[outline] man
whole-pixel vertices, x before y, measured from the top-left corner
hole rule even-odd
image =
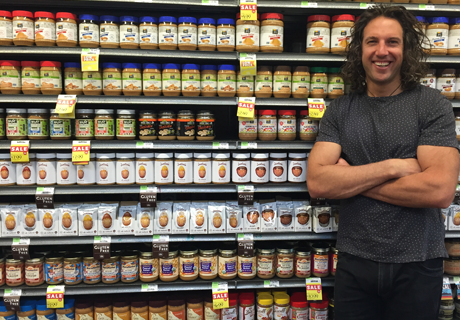
[[[440,209],[448,207],[453,199],[460,165],[454,118],[451,103],[436,90],[418,84],[427,67],[422,61],[427,58],[423,50],[424,35],[418,31],[416,18],[402,7],[391,7],[380,5],[365,11],[355,25],[343,73],[352,83],[353,93],[335,100],[326,111],[321,123],[320,133],[308,160],[308,188],[312,198],[342,199],[337,246],[340,252],[335,287],[335,310],[337,320],[417,319],[437,319],[442,288],[443,260],[447,255],[444,245],[444,224]]]

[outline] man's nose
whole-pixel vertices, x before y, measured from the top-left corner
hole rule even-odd
[[[376,52],[377,56],[386,56],[388,53],[386,42],[384,40],[380,40],[379,43],[377,47],[377,51]]]

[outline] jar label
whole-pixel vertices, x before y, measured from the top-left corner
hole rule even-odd
[[[1,84],[1,88],[5,89],[14,88],[21,88],[21,73],[17,70],[13,69],[11,70],[2,70],[1,77],[0,75]]]
[[[271,275],[275,273],[274,266],[274,260],[272,259],[262,258],[260,256],[258,260],[257,258],[257,272],[261,275]]]
[[[180,264],[181,266],[180,271],[180,275],[183,276],[194,276],[198,274],[198,257],[194,257],[196,258],[188,259],[180,258]]]
[[[460,136],[460,121],[458,120],[455,121],[456,125],[456,135],[459,136]]]
[[[114,128],[113,119],[96,119],[95,132],[95,136],[114,136]]]
[[[200,257],[199,260],[199,273],[205,275],[209,276],[212,275],[217,275],[217,256],[213,257]]]
[[[291,320],[309,320],[309,317],[308,308],[301,310],[297,310],[293,308],[292,307],[290,311],[291,315]]]
[[[202,137],[213,137],[214,135],[214,120],[210,119],[196,119],[196,135]]]
[[[10,137],[19,136],[27,136],[27,129],[26,120],[25,118],[21,118],[17,119],[13,118],[14,119],[7,119],[7,136],[12,136]]]
[[[182,74],[182,91],[185,92],[194,92],[199,91],[201,90],[200,85],[200,74]]]
[[[456,89],[456,78],[454,77],[448,77],[450,78],[444,77],[439,77],[441,78],[437,78],[437,83],[436,85],[438,90],[442,91],[440,92],[455,93]]]
[[[449,38],[448,45],[448,49],[459,49],[460,47],[460,29],[450,29],[449,32]]]
[[[132,261],[121,261],[121,274],[122,280],[129,281],[135,280],[138,279],[138,274],[139,270],[138,265],[138,260],[136,259]]]
[[[329,49],[330,45],[329,43],[330,39],[330,29],[328,28],[324,28],[320,27],[320,28],[315,27],[313,28],[308,28],[307,31],[307,49],[310,48],[322,48]]]
[[[289,160],[288,163],[288,180],[291,182],[305,182],[306,180],[306,175],[307,161],[305,160],[299,160],[301,161],[293,160]]]
[[[63,272],[64,272],[62,263],[45,263],[45,278],[46,282],[51,284],[60,282],[63,280],[64,276]]]
[[[55,41],[56,39],[56,24],[45,20],[40,20],[35,22],[35,39],[36,41],[45,40],[50,40]]]
[[[147,311],[139,313],[136,313],[132,312],[131,319],[132,320],[149,320],[149,316]],[[98,318],[97,320],[99,320]]]
[[[285,160],[280,160],[282,161],[276,160],[270,160],[270,181],[273,182],[286,182],[287,180],[287,174],[286,170],[287,166],[287,161]]]
[[[82,73],[83,72],[73,72],[65,71],[64,74],[64,81],[65,89],[74,90],[83,88]]]
[[[130,25],[120,25],[120,44],[125,43],[130,43],[139,44],[139,30],[138,26],[129,24]]]
[[[24,273],[23,268],[14,266],[7,266],[6,271],[6,278],[7,282],[13,282],[11,283],[19,282],[23,281]]]
[[[253,92],[254,90],[254,76],[249,76],[238,74],[237,77],[237,91],[240,93],[249,92]]]
[[[436,77],[425,77],[420,79],[420,83],[425,86],[430,87],[436,89]]]
[[[153,279],[158,277],[158,259],[139,259],[140,267],[140,277],[144,279]]]
[[[84,281],[87,282],[95,282],[100,281],[101,277],[101,266],[99,261],[95,261],[97,262],[84,262],[83,265],[83,273]]]
[[[167,320],[167,314],[166,310],[163,312],[155,313],[151,312],[150,315],[150,320]]]
[[[295,119],[286,119],[280,118],[278,121],[278,133],[281,134],[291,134],[295,135],[296,133],[296,123]]]
[[[94,120],[92,119],[76,119],[76,131],[75,133],[76,137],[93,137],[94,135]]]
[[[281,93],[285,93],[290,94],[291,92],[291,85],[292,77],[289,75],[275,75],[274,77],[273,90],[274,92]]]
[[[301,94],[307,94],[310,90],[310,76],[293,76],[292,79],[292,93]]]
[[[250,181],[250,170],[247,168],[250,168],[250,160],[234,159],[232,162],[232,182],[235,183],[249,183]]]
[[[187,320],[203,320],[203,308],[191,309],[193,308],[187,308]]]
[[[212,92],[217,90],[217,78],[215,74],[201,74],[201,91],[204,92]]]
[[[311,92],[317,94],[326,93],[328,84],[327,77],[323,76],[313,76],[311,79]]]
[[[77,166],[73,165],[72,161],[70,159],[67,161],[63,161],[61,160],[57,162],[57,183],[60,184],[73,184],[77,183],[76,176],[77,178],[76,170]]]
[[[64,279],[66,283],[75,283],[81,280],[82,280],[82,263],[65,263],[64,270]]]
[[[258,128],[258,133],[261,134],[277,134],[277,120],[275,119],[259,119]]]
[[[36,89],[41,87],[40,80],[40,73],[39,71],[31,70],[25,70],[23,69],[21,73],[22,88],[25,89]]]
[[[106,90],[121,90],[122,82],[122,77],[120,72],[114,72],[104,71],[103,74],[103,88]]]
[[[158,91],[162,89],[161,77],[161,73],[148,73],[144,72],[143,75],[143,89],[149,91]]]
[[[71,123],[70,119],[50,119],[50,136],[53,137],[70,137],[71,135]]]
[[[162,76],[162,89],[168,91],[175,91],[180,90],[181,86],[181,80],[180,73],[163,73]]]
[[[212,308],[206,306],[205,309],[205,319],[208,320],[219,320],[220,318],[220,310],[215,310]]]
[[[197,43],[197,28],[189,25],[180,25],[178,28],[178,33],[179,45],[182,44],[192,44],[196,45]]]
[[[180,159],[176,159],[175,162],[175,180],[174,178],[175,183],[180,183],[184,184],[187,183],[191,183],[193,182],[192,161],[180,161]]]
[[[62,84],[61,75],[60,71],[45,71],[41,70],[40,73],[41,88],[44,89],[57,89],[62,88]]]
[[[290,306],[279,306],[275,305],[274,308],[274,319],[279,320],[285,319],[289,319],[290,311]]]
[[[103,43],[114,43],[118,44],[119,42],[119,29],[117,25],[115,25],[101,24],[100,29],[100,42]]]
[[[259,26],[253,25],[237,25],[236,28],[236,37],[237,41],[236,45],[239,46],[253,46],[258,47],[259,45],[259,38],[260,30]]]
[[[225,45],[234,46],[235,44],[235,28],[233,27],[221,27],[217,28],[217,45]]]
[[[449,35],[449,30],[447,29],[428,29],[426,32],[426,36],[427,36],[430,42],[433,47],[433,49],[447,49],[447,47],[449,40],[448,33]]]
[[[155,119],[139,119],[139,136],[146,137],[157,136],[157,120]]]
[[[110,160],[106,161],[99,161],[97,162],[98,166],[99,175],[96,175],[97,179],[97,184],[114,184],[115,182],[115,165],[114,161]]]
[[[158,135],[161,136],[175,136],[176,134],[175,129],[176,123],[176,119],[159,119],[158,124]]]
[[[100,36],[99,35],[99,26],[93,23],[81,23],[79,26],[79,40],[80,42],[85,41],[91,41],[99,43]]]
[[[335,273],[337,269],[338,256],[337,254],[333,254],[332,269],[332,271],[335,275]]]
[[[237,319],[238,313],[237,307],[235,306],[236,307],[231,307],[224,309],[221,310],[222,320],[233,320]]]
[[[120,277],[120,261],[106,262],[102,261],[102,280],[106,282],[113,282],[119,279]]]
[[[135,137],[136,135],[136,120],[132,119],[117,119],[117,124],[116,133],[117,137],[121,136],[126,137]]]
[[[177,122],[177,136],[181,136],[194,137],[195,135],[195,120],[193,119],[187,119],[181,120],[183,119],[178,119]]]
[[[33,315],[23,317],[19,316],[17,316],[17,319],[20,320],[37,320],[37,318],[36,314],[31,314]]]
[[[38,175],[37,180],[37,184],[55,184],[56,182],[56,172],[57,174],[56,166],[56,162],[54,161],[49,161],[39,162],[38,160],[37,165],[37,169]]]
[[[140,41],[141,45],[142,43],[149,44],[147,43],[154,44],[158,44],[158,27],[154,26],[145,25],[141,25],[140,28]]]
[[[264,46],[275,47],[283,48],[283,44],[284,28],[281,26],[277,26],[270,25],[266,26],[262,26],[261,28],[260,39],[260,46]]]
[[[306,276],[311,274],[311,262],[310,258],[303,257],[301,258],[297,258],[296,261],[296,274],[303,276]]]
[[[169,278],[173,278],[177,277],[179,272],[178,265],[178,261],[177,257],[172,259],[161,259],[160,262],[160,268],[161,266],[160,273],[160,277],[168,279]]]
[[[98,313],[100,312],[95,312],[95,320],[112,320],[113,316],[112,310],[110,308],[110,311],[104,312]],[[82,320],[81,317],[80,320]],[[90,318],[89,320],[91,320]]]
[[[319,310],[315,310],[311,308],[310,309],[310,320],[327,320],[328,318],[328,311],[326,310],[323,311]]]
[[[314,255],[313,262],[313,272],[316,273],[323,274],[327,274],[329,273],[328,262],[328,255]]]
[[[246,307],[239,306],[239,315],[238,319],[241,320],[254,320],[255,314],[255,307],[253,304],[252,306]]]
[[[75,320],[75,314],[74,312],[70,312],[66,314],[56,314],[57,318],[57,320]]]
[[[34,23],[30,21],[24,20],[16,20],[18,21],[13,21],[13,32],[14,39],[19,40],[25,40],[29,39],[34,40]]]
[[[252,182],[265,183],[269,181],[269,171],[268,173],[269,167],[269,161],[262,161],[252,160],[251,165],[252,174],[251,175],[251,180]]]
[[[248,258],[244,258],[238,257],[238,273],[243,275],[250,276],[255,276],[256,272],[256,261],[255,257]]]
[[[259,305],[257,305],[257,319],[260,320],[273,320],[273,306],[267,307],[263,307]],[[282,320],[282,317],[281,319],[278,320]]]
[[[136,179],[136,183],[153,183],[154,181],[154,167],[153,160],[142,159],[138,159],[136,162],[136,173],[137,171]]]
[[[277,273],[283,275],[287,275],[293,273],[294,267],[293,258],[289,257],[279,257],[278,255],[277,260]]]
[[[344,90],[344,81],[342,77],[329,77],[328,80],[328,93],[331,94],[342,94],[343,96]]]
[[[235,91],[236,79],[236,75],[234,74],[218,74],[218,91],[233,92]]]
[[[135,176],[133,170],[135,170],[135,164],[133,160],[128,160],[122,161],[118,160],[116,165],[116,169],[117,175],[116,180],[118,184],[122,183],[126,184],[130,184],[135,183]]]
[[[235,257],[227,258],[219,257],[218,261],[219,263],[219,276],[224,276],[224,277],[228,276],[232,276],[237,274],[237,268],[236,270],[237,264],[237,258]]]
[[[77,27],[76,23],[64,22],[56,22],[56,33],[57,41],[77,41]]]
[[[198,30],[198,45],[216,45],[216,28],[208,27],[199,27]]]
[[[159,28],[159,43],[162,44],[176,44],[178,43],[177,38],[177,27],[168,25],[160,25]]]
[[[82,82],[83,86],[83,90],[101,90],[102,88],[102,82],[101,73],[99,72],[83,72],[83,80]]]
[[[0,39],[12,39],[13,37],[13,25],[12,21],[2,20],[0,22]]]
[[[226,183],[230,182],[230,161],[219,161],[213,160],[212,165],[212,182],[215,183]],[[236,258],[235,260],[235,265],[236,263]]]
[[[307,119],[303,119],[300,121],[300,125],[299,132],[302,134],[318,134],[319,128],[319,120]]]
[[[253,120],[240,120],[239,123],[239,133],[248,134],[257,134],[257,120],[255,119]]]
[[[256,87],[255,91],[257,92],[264,93],[272,93],[273,80],[273,76],[271,75],[257,75],[256,77],[255,84],[256,82]]]
[[[331,48],[340,48],[344,50],[345,52],[345,50],[351,41],[351,27],[335,27],[337,28],[332,28],[331,33]]]
[[[211,170],[210,166],[211,162],[209,161],[199,161],[198,159],[194,161],[194,175],[193,173],[194,179],[194,183],[200,183],[202,184],[211,183],[211,177],[210,170]]]
[[[0,320],[16,320],[16,313],[13,314],[9,316],[0,316]]]
[[[172,160],[168,160],[160,161],[157,160],[155,164],[155,182],[158,183],[172,183],[174,178],[174,174],[172,171],[173,166],[173,162]]]
[[[30,119],[29,117],[28,122],[28,136],[43,136],[47,137],[49,135],[48,130],[48,120],[42,119]]]

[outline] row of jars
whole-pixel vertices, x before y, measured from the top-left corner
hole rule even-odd
[[[74,137],[78,140],[111,140],[115,139],[122,140],[134,140],[137,136],[141,140],[195,140],[213,140],[215,136],[214,130],[215,122],[214,115],[210,111],[202,110],[195,114],[188,110],[180,110],[177,115],[171,111],[161,111],[157,114],[148,110],[140,111],[136,117],[136,111],[129,109],[118,109],[115,118],[113,109],[76,109],[76,119],[61,118],[59,114],[47,109],[6,109],[6,119],[4,109],[0,109],[0,139],[19,140],[29,139],[34,140],[45,140],[50,138],[54,140],[68,140]]]
[[[426,75],[420,80],[421,84],[438,90],[449,100],[456,99],[460,99],[460,85],[456,85],[460,82],[460,71],[458,70],[452,69],[448,69],[438,70],[434,69],[430,69]]]
[[[232,157],[227,153],[191,153],[152,153],[91,153],[88,165],[73,165],[71,153],[29,153],[30,163],[11,163],[10,154],[0,154],[0,186],[19,185],[23,186],[34,185],[45,186],[56,185],[111,185],[115,184],[124,185],[138,184],[143,185],[154,184],[158,185],[177,184],[204,184],[252,183],[261,184],[270,182],[281,183],[287,182],[300,183],[306,183],[307,165],[307,153],[233,153]]]
[[[427,37],[431,48],[426,48],[427,53],[434,55],[460,55],[460,18],[436,17],[430,17],[426,18],[418,15],[417,18],[420,23],[420,27]],[[424,47],[428,47],[428,44],[424,44]]]
[[[262,279],[270,279],[276,276],[280,278],[290,278],[294,276],[301,278],[316,277],[325,277],[331,274],[335,275],[338,250],[325,243],[317,243],[310,246],[293,248],[292,246],[280,244],[275,248],[263,243],[252,253],[237,254],[236,243],[221,243],[220,248],[203,246],[199,249],[195,247],[185,246],[176,247],[170,244],[168,255],[162,258],[154,258],[151,251],[144,252],[132,251],[116,252],[112,251],[110,259],[96,260],[88,251],[82,254],[70,253],[63,255],[33,255],[25,261],[15,259],[11,256],[0,259],[0,267],[2,275],[0,279],[0,285],[17,286],[24,284],[31,286],[38,286],[44,283],[55,284],[76,285],[80,283],[95,284],[100,282],[113,284],[118,282],[131,283],[139,280],[143,282],[164,281],[174,281],[180,279],[186,281],[191,281],[198,278],[210,280],[218,277],[225,280],[233,279],[237,277],[244,279],[252,279],[257,276]]]

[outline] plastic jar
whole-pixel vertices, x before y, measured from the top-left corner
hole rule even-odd
[[[20,163],[16,164],[16,181],[17,185],[28,186],[37,184],[36,183],[36,157],[35,153],[29,153],[29,162],[27,163]]]
[[[64,303],[64,307],[62,308],[56,308],[56,315],[58,320],[65,320],[63,319],[75,320],[75,309],[74,305],[75,303],[75,299],[66,299]]]
[[[177,126],[176,121],[176,116],[173,112],[164,110],[159,112],[158,117],[158,139],[161,140],[175,140],[176,138],[176,134],[175,130]]]
[[[159,46],[160,50],[176,50],[178,43],[178,37],[177,22],[176,18],[169,16],[161,16],[159,19],[159,27],[158,31],[159,41]]]
[[[276,273],[276,260],[275,249],[266,249],[268,248],[260,249],[260,247],[257,251],[257,276],[262,279],[270,279],[274,277]]]
[[[164,96],[179,96],[181,92],[181,80],[180,68],[179,64],[169,63],[161,65],[163,69],[162,74],[162,92]],[[161,50],[161,43],[160,48]]]
[[[325,277],[329,275],[329,246],[325,243],[317,243],[313,245],[312,250],[313,254],[312,255],[312,272],[313,276],[318,277]]]
[[[4,154],[0,154],[0,174],[1,172],[0,179],[0,186],[8,186],[15,185],[16,183],[16,164],[11,162],[11,158],[10,154],[6,153]]]
[[[177,280],[179,277],[179,266],[178,251],[176,250],[170,250],[167,258],[161,258],[159,259],[160,267],[160,273],[159,277],[161,281],[164,281],[169,282]]]
[[[100,18],[100,46],[103,48],[118,48],[120,44],[119,41],[120,38],[119,33],[119,18],[115,16],[109,15],[101,15]]]
[[[269,182],[270,170],[269,153],[252,153],[251,156],[252,157],[251,164],[251,182],[254,183],[260,184]]]
[[[22,140],[27,139],[27,109],[17,108],[11,109],[9,108],[5,110],[7,114],[6,119],[6,135],[8,140]]]
[[[96,169],[96,183],[99,185],[111,185],[115,184],[116,180],[116,163],[115,161],[116,157],[115,153],[97,153],[96,156],[97,160]]]
[[[278,139],[284,141],[290,141],[295,140],[297,131],[296,124],[296,110],[278,110]]]
[[[295,183],[306,183],[307,161],[307,153],[289,153],[288,168],[288,181]]]
[[[35,21],[35,44],[38,46],[56,46],[56,25],[55,16],[53,13],[40,11],[34,13]]]
[[[117,162],[116,167],[116,184],[125,185],[130,185],[135,183],[135,176],[136,176],[134,172],[135,168],[135,153],[116,153]]]
[[[73,185],[77,183],[77,169],[76,171],[77,166],[72,163],[72,153],[56,153],[57,163],[57,170],[56,174],[57,180],[57,185]]]
[[[207,184],[211,183],[211,153],[194,153],[194,170],[193,175],[195,184]]]
[[[215,134],[214,129],[215,123],[214,114],[207,110],[199,110],[196,116],[196,139],[202,141],[209,141],[215,139]]]
[[[310,303],[310,319],[314,320],[321,319],[328,319],[328,300],[327,300],[320,302],[316,303],[314,302]]]
[[[430,87],[436,89],[436,69],[429,69],[426,75],[420,79],[420,83],[425,86]]]
[[[48,109],[27,109],[28,117],[27,123],[28,131],[28,139],[33,140],[44,140],[48,139],[49,135],[49,120]]]
[[[22,86],[21,75],[21,62],[12,60],[0,60],[0,73],[1,71],[0,78],[1,82],[0,89],[2,94],[20,94]]]
[[[259,66],[258,69],[256,78],[255,83],[255,96],[258,98],[269,98],[272,96],[273,88],[273,80],[272,67],[268,66]]]
[[[45,271],[44,269],[46,283],[48,284],[52,284],[54,285],[62,283],[64,280],[64,270],[63,257],[61,256],[47,256],[45,260]]]
[[[218,268],[218,274],[221,279],[227,280],[234,279],[237,275],[237,260],[236,249],[230,249],[219,249]]]
[[[64,47],[73,47],[77,46],[78,40],[78,29],[76,20],[79,20],[75,14],[64,12],[58,12],[56,15],[56,45]]]
[[[214,65],[202,65],[201,68],[201,96],[212,97],[216,96],[217,94],[217,67]]]
[[[135,110],[130,110],[123,109],[117,110],[116,129],[116,135],[118,140],[134,140],[136,137],[136,114]]]
[[[83,282],[87,284],[95,284],[101,282],[101,262],[98,260],[94,259],[93,255],[88,257],[84,257],[83,260],[83,270],[82,268],[83,276]]]
[[[37,319],[36,312],[36,305],[37,301],[35,300],[26,300],[24,301],[20,301],[20,307],[15,316],[14,317],[15,319],[26,320],[33,320]]]
[[[233,156],[232,165],[232,183],[250,183],[250,177],[251,173],[250,166],[251,161],[250,157],[250,153],[233,153],[232,158]]]
[[[81,257],[73,256],[67,256],[69,257],[64,257],[64,281],[65,285],[76,285],[82,282],[83,281],[82,276],[82,259]]]
[[[84,71],[82,73],[83,93],[86,95],[101,95],[102,93],[102,72],[100,71]]]
[[[138,257],[137,253],[133,252],[125,252],[121,257],[121,282],[127,283],[131,283],[137,281],[139,278],[139,266]]]
[[[40,62],[36,61],[21,61],[21,73],[19,78],[21,82],[20,87],[22,87],[22,92],[27,95],[32,94],[40,94],[41,92],[40,87],[41,89],[40,76]],[[0,22],[1,24],[1,19]]]
[[[131,304],[131,319],[144,320],[149,320],[149,312],[148,300],[142,300],[138,301],[132,301]]]
[[[237,13],[236,18],[237,18],[236,25],[236,50],[239,52],[259,52],[259,37],[260,29],[259,14],[257,14],[257,20],[240,20],[240,13]]]
[[[174,182],[181,185],[190,184],[193,182],[193,153],[175,153],[174,170]]]
[[[75,136],[77,140],[90,140],[94,139],[94,109],[77,109],[75,112],[76,116],[75,123]]]
[[[196,18],[192,17],[179,17],[178,34],[178,44],[179,50],[196,50],[197,46],[197,22]]]
[[[273,78],[273,94],[275,98],[289,98],[291,95],[291,83],[292,79],[291,72],[291,68],[288,66],[276,66]]]
[[[87,14],[83,14],[79,16],[79,41],[80,47],[89,48],[95,48],[99,47],[100,40],[100,36],[99,17],[95,15]]]
[[[139,113],[139,139],[142,140],[157,140],[158,136],[158,123],[157,114],[147,110],[141,110]]]
[[[265,293],[261,293],[257,298],[257,319],[273,319],[274,317],[273,311],[274,311],[273,301],[273,297],[271,294]],[[242,315],[245,316],[246,319],[246,315]]]
[[[11,12],[2,10],[0,10],[0,46],[9,46],[13,44],[13,29],[12,16]]]
[[[298,128],[300,140],[305,141],[315,141],[317,137],[319,130],[319,121],[318,119],[314,119],[309,116],[309,110],[301,110],[299,119]]]
[[[95,119],[94,117],[95,124],[95,140],[114,140],[114,121],[113,117],[114,109],[95,109]]]
[[[328,73],[328,68],[322,67],[312,67],[311,70],[312,74],[311,79],[311,90],[310,97],[313,98],[326,98],[327,94],[328,84],[328,78],[327,71]]]
[[[111,256],[111,257],[102,261],[101,270],[102,268],[102,282],[104,283],[111,284],[116,283],[120,281],[120,257],[118,256]]]
[[[177,139],[180,140],[194,140],[195,138],[196,127],[195,122],[195,115],[189,110],[180,110],[177,115],[177,119],[176,124],[177,124],[176,131]]]
[[[219,65],[218,78],[218,93],[217,91],[219,97],[234,97],[236,93],[236,74],[234,65]]]
[[[436,82],[436,86],[438,90],[440,90],[442,95],[446,96],[447,99],[451,100],[455,98],[456,92],[456,83],[455,69],[443,69],[441,72],[441,77],[438,77]]]
[[[102,63],[103,69],[102,78],[103,80],[102,87],[104,95],[115,96],[121,95],[122,91],[122,74],[121,63],[108,62],[110,63]]]
[[[50,119],[50,138],[53,140],[69,140],[71,137],[71,119],[68,119],[60,118],[60,115],[57,113],[51,112]]]
[[[203,310],[204,306],[203,299],[202,297],[195,297],[190,298],[187,298],[187,319],[203,320]]]
[[[199,249],[199,278],[206,280],[211,280],[217,277],[218,266],[217,261],[218,260],[217,249]]]
[[[339,97],[344,95],[344,82],[343,78],[341,74],[340,68],[329,68],[328,71],[329,72],[328,77],[328,84],[327,91],[328,93],[327,98],[331,99],[335,99]]]
[[[290,297],[287,293],[281,292],[279,293],[274,293],[274,319],[289,319],[290,317]]]
[[[136,184],[141,185],[146,185],[154,183],[154,153],[136,153]]]
[[[81,63],[70,62],[66,62],[64,65],[64,85],[65,93],[71,95],[81,95],[83,92],[83,83],[82,79],[83,75],[81,69]]]
[[[218,19],[217,22],[217,50],[220,51],[235,51],[235,19]]]
[[[243,320],[254,320],[256,313],[255,315],[255,310],[254,293],[245,292],[240,294],[239,299],[239,312],[238,319]]]
[[[297,66],[294,70],[292,77],[292,98],[308,98],[310,91],[310,76],[309,67],[303,66]]]
[[[32,12],[19,10],[16,10],[11,13],[13,17],[12,22],[13,30],[12,28],[13,40],[14,45],[19,46],[33,46],[35,42],[34,39],[34,16]]]
[[[278,124],[276,114],[276,110],[259,110],[258,123],[258,139],[262,141],[272,141],[277,139],[278,133]]]
[[[139,49],[139,35],[138,18],[131,16],[120,16],[120,47],[124,49]]]
[[[93,301],[83,300],[78,300],[75,304],[75,320],[93,320],[94,318],[94,310]]]
[[[239,124],[239,140],[246,141],[255,141],[257,138],[257,126],[258,122],[257,117],[257,110],[255,110],[255,112],[254,119],[246,118],[238,118]]]
[[[244,255],[238,255],[238,277],[242,279],[248,279],[246,280],[252,279],[256,277],[256,273],[257,259],[255,256],[247,254],[242,254]]]
[[[179,263],[179,269],[180,279],[186,281],[190,281],[194,280],[198,278],[198,264],[199,260],[198,255],[198,250],[194,248],[190,247],[185,250],[180,250]]]
[[[354,25],[355,17],[349,14],[342,14],[340,15],[336,15],[332,17],[331,42],[331,52],[340,54],[345,52],[348,46],[351,41],[351,30]]]
[[[284,49],[283,43],[284,37],[284,30],[283,15],[278,13],[265,13],[261,15],[260,41],[260,52],[276,52],[281,53]]]
[[[449,22],[447,17],[434,17],[430,19],[431,23],[428,25],[426,33],[431,45],[431,49],[427,49],[431,55],[446,55],[448,46],[449,38],[449,27],[448,22]]]
[[[143,16],[139,18],[139,41],[141,49],[158,49],[158,29],[157,20],[155,17],[147,16]]]
[[[200,66],[196,64],[182,64],[182,73],[181,80],[182,92],[183,96],[199,96],[201,91],[200,80]]]
[[[37,186],[48,186],[56,184],[56,153],[36,153],[37,161],[37,174],[38,172],[37,181]]]
[[[283,248],[278,247],[276,250],[277,254],[276,259],[276,266],[277,264],[276,275],[280,278],[291,278],[294,274],[294,250],[291,248]]]
[[[254,93],[254,76],[250,75],[241,75],[241,71],[237,71],[236,89],[237,91],[236,92],[238,97],[253,97]]]
[[[311,275],[311,250],[312,249],[304,247],[306,248],[297,248],[295,252],[295,265],[294,263],[295,273],[296,277],[301,278],[309,278]]]
[[[154,173],[155,180],[155,184],[160,185],[165,185],[172,184],[174,179],[173,168],[173,153],[155,153],[155,175]]]
[[[147,96],[160,96],[162,89],[162,83],[161,68],[162,70],[161,64],[153,63],[143,63],[143,94]]]
[[[308,17],[307,22],[307,46],[306,53],[330,53],[330,17],[326,15],[313,15]]]
[[[7,287],[8,286],[13,287],[23,285],[25,281],[24,261],[14,259],[10,256],[6,258],[5,268],[6,272],[5,274]]]
[[[96,158],[94,153],[90,155],[90,160],[88,164],[86,165],[77,165],[77,184],[80,185],[92,185],[96,183]]]
[[[42,94],[47,95],[59,95],[62,91],[61,65],[62,63],[55,61],[40,61],[40,72],[41,90]]]
[[[309,319],[308,304],[305,293],[298,292],[294,292],[290,298],[290,319],[292,320],[296,320]]]
[[[230,153],[213,153],[212,155],[213,159],[212,164],[212,183],[217,184],[225,184],[230,183]]]
[[[153,252],[142,252],[140,253],[139,262],[139,277],[142,282],[153,282],[157,280],[159,276],[159,262],[158,258],[153,258],[152,253]]]
[[[211,18],[201,18],[198,22],[198,49],[201,51],[216,51],[216,21]]]
[[[229,307],[221,310],[221,319],[224,320],[228,320],[237,319],[238,315],[238,294],[236,293],[229,293]]]
[[[287,182],[287,153],[270,153],[270,182],[275,182],[280,183]]]

